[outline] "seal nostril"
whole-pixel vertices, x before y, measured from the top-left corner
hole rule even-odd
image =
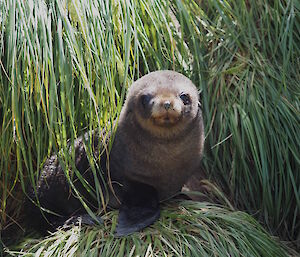
[[[172,104],[168,101],[164,102],[164,107],[166,110],[170,109],[171,105]]]

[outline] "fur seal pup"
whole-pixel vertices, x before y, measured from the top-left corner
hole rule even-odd
[[[198,172],[203,150],[204,138],[204,132],[202,115],[197,88],[188,78],[176,72],[167,70],[153,72],[146,75],[134,82],[128,91],[124,105],[121,111],[112,147],[109,156],[101,155],[101,165],[105,178],[109,178],[106,167],[109,162],[109,176],[112,183],[108,205],[115,208],[119,208],[119,214],[116,235],[121,236],[143,229],[159,218],[159,202],[167,199],[179,192],[186,181],[194,174]],[[76,210],[82,210],[76,213],[82,213],[83,209],[78,199],[72,194],[64,172],[55,154],[45,162],[39,181],[36,194],[42,207],[60,214],[64,220],[74,215]],[[92,184],[93,178],[88,170],[89,164],[84,147],[85,137],[79,137],[75,142],[76,168],[84,178]],[[94,131],[92,140],[97,153],[101,148],[101,140]],[[86,200],[90,198],[84,191],[78,182],[75,187],[86,196]]]

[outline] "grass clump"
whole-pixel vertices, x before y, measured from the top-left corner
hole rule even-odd
[[[9,252],[13,256],[104,256],[230,256],[288,256],[284,248],[268,235],[264,229],[249,215],[245,213],[236,211],[230,211],[223,207],[218,206],[206,203],[198,203],[190,201],[185,201],[177,202],[173,201],[163,206],[160,219],[153,225],[142,232],[121,238],[117,238],[113,236],[114,230],[116,225],[117,215],[115,211],[109,213],[103,217],[104,222],[102,226],[96,227],[87,227],[75,226],[65,231],[60,230],[43,239],[37,240],[27,240],[26,245],[20,246],[22,250]]]
[[[186,37],[195,62],[193,73],[197,81],[197,74],[203,75],[198,79],[203,81],[202,102],[207,125],[206,152],[204,164],[207,171],[234,202],[236,207],[256,214],[273,232],[290,239],[299,239],[300,183],[299,157],[300,111],[299,107],[300,91],[300,63],[299,59],[300,51],[299,4],[295,1],[262,1],[226,1],[184,2],[188,13],[177,11],[177,16],[186,32]]]

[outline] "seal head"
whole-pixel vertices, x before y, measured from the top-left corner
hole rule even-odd
[[[155,137],[166,138],[170,138],[180,134],[187,128],[190,122],[197,116],[199,101],[197,89],[189,79],[181,74],[171,71],[156,71],[144,76],[138,80],[130,87],[125,104],[120,117],[127,116],[128,113],[133,113],[138,124],[146,131]]]

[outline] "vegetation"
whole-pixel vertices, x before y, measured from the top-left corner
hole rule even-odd
[[[299,239],[300,179],[300,58],[300,6],[298,1],[273,0],[221,1],[173,1],[159,0],[119,1],[47,0],[29,1],[0,0],[0,218],[0,229],[4,231],[15,225],[21,228],[22,204],[29,184],[35,187],[43,163],[51,153],[66,149],[67,143],[83,133],[96,127],[104,127],[117,117],[122,105],[127,87],[135,80],[150,71],[161,69],[172,69],[189,76],[200,89],[206,128],[206,148],[203,167],[210,179],[225,193],[236,208],[254,214],[270,232],[290,240]],[[153,227],[160,236],[150,245],[150,234],[114,241],[114,248],[129,251],[139,249],[145,254],[148,248],[165,251],[166,255],[180,253],[178,246],[185,245],[184,251],[204,251],[209,255],[221,255],[227,251],[241,251],[261,253],[260,248],[250,249],[256,239],[247,235],[261,231],[251,219],[252,229],[242,232],[241,224],[251,218],[246,214],[238,213],[238,225],[231,222],[220,225],[224,219],[214,223],[212,217],[207,221],[201,204],[182,204],[182,208],[187,205],[183,224],[175,223],[181,212],[168,207],[164,210],[162,220]],[[46,249],[49,242],[61,239],[71,240],[73,233],[83,236],[81,240],[96,247],[100,235],[109,230],[86,229],[81,235],[81,227],[69,231],[56,233],[38,244]],[[236,242],[233,236],[218,236],[213,230],[196,229],[195,235],[189,225],[210,221],[221,235],[231,232],[237,233]],[[102,205],[99,183],[86,186]],[[63,162],[74,169],[74,153],[62,155]],[[211,207],[210,214],[214,216],[220,211],[228,218],[233,215],[218,207]],[[112,237],[107,236],[100,244],[112,245]],[[92,171],[96,172],[98,164],[91,159]],[[141,249],[141,240],[148,242],[147,249]],[[264,238],[269,246],[264,249],[272,249],[273,242]],[[114,219],[116,213],[108,213],[106,217]],[[201,238],[207,239],[203,245],[195,242],[203,242]],[[170,235],[174,236],[163,240],[164,235]],[[84,245],[71,245],[77,249]],[[39,251],[33,245],[31,251]]]
[[[220,207],[205,203],[201,203],[185,201],[186,202],[173,202],[169,205],[164,207],[159,222],[140,233],[136,233],[126,237],[117,238],[112,235],[116,226],[117,215],[116,211],[108,213],[104,218],[104,224],[99,227],[95,227],[85,228],[80,226],[75,226],[65,231],[60,230],[43,239],[27,241],[25,245],[20,245],[19,247],[27,250],[22,252],[17,251],[9,253],[13,256],[54,256],[74,256],[74,253],[80,253],[80,256],[213,256],[240,256],[242,252],[242,256],[288,256],[283,248],[282,248],[272,239],[266,233],[256,221],[248,214],[241,212],[232,212]]]

